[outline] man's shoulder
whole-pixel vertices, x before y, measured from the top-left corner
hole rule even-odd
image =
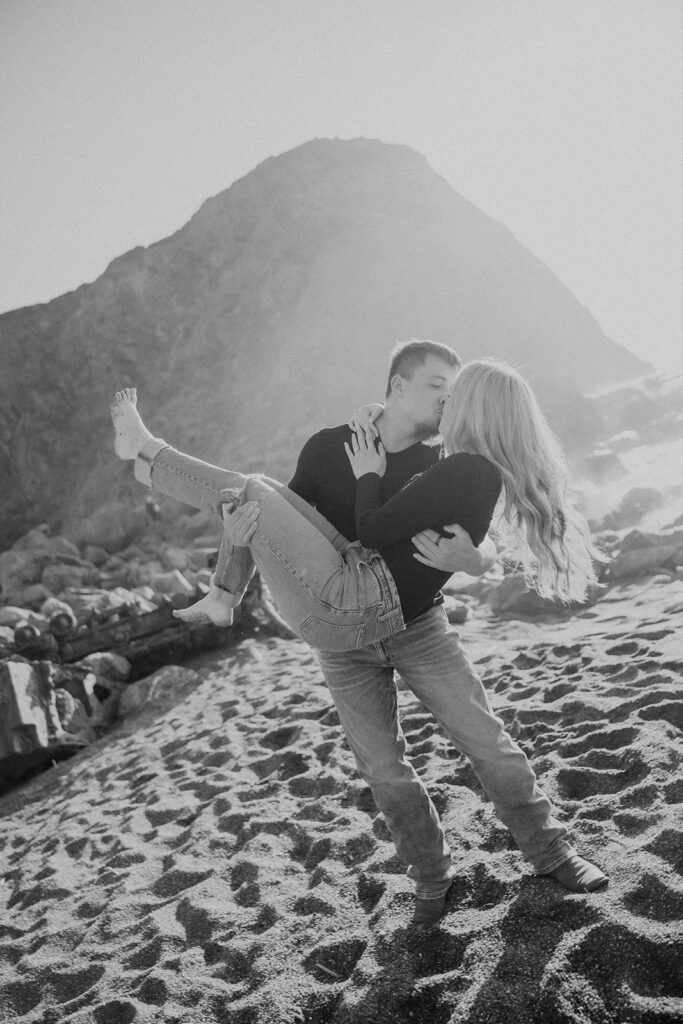
[[[312,446],[318,448],[324,448],[330,446],[336,446],[341,442],[349,440],[351,430],[347,424],[337,425],[339,426],[321,428],[309,437],[305,446]]]

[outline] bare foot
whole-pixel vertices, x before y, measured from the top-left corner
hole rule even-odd
[[[218,626],[226,627],[231,625],[233,621],[233,610],[238,602],[236,596],[216,586],[212,577],[209,587],[209,593],[199,601],[187,608],[173,611],[173,615],[183,621],[191,623],[212,623]]]
[[[115,430],[114,450],[118,457],[124,460],[132,460],[136,458],[143,445],[154,436],[149,432],[145,426],[136,408],[137,397],[136,388],[126,388],[115,393],[111,404],[110,411]]]

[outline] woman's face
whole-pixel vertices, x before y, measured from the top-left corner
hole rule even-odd
[[[439,425],[439,433],[445,438],[447,438],[455,418],[455,414],[457,399],[457,385],[454,385],[444,404]]]

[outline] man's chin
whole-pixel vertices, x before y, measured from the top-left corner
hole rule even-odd
[[[439,422],[423,423],[417,425],[415,432],[420,440],[429,440],[434,439],[439,436],[440,430],[439,432],[440,420]]]

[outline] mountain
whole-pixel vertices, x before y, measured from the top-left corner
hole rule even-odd
[[[168,238],[115,259],[98,280],[47,303],[0,315],[0,477],[0,542],[8,542],[43,520],[64,528],[107,500],[142,495],[112,454],[107,407],[113,389],[133,383],[139,387],[141,411],[155,433],[203,458],[287,477],[303,439],[318,426],[339,422],[359,403],[382,395],[389,348],[397,341],[426,336],[452,345],[467,359],[486,353],[508,359],[550,391],[608,384],[644,374],[649,367],[604,335],[596,321],[561,282],[505,229],[460,196],[416,153],[405,147],[360,139],[312,141],[270,160],[203,205],[187,225]]]

